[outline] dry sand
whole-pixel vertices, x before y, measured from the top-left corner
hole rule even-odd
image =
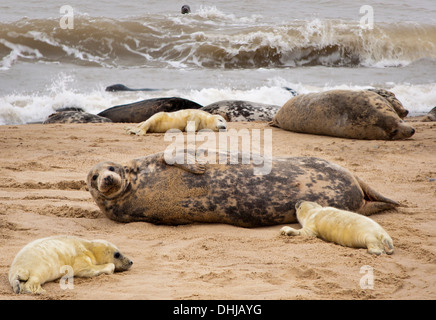
[[[142,222],[123,224],[109,220],[101,213],[88,192],[85,180],[90,167],[101,161],[111,160],[121,163],[153,153],[163,151],[169,143],[164,141],[162,134],[151,134],[144,137],[129,136],[123,132],[124,124],[69,124],[0,126],[0,245],[2,256],[0,267],[0,299],[436,299],[436,123],[420,122],[418,118],[408,118],[417,131],[413,138],[402,141],[365,141],[292,133],[260,123],[230,123],[229,128],[272,129],[273,139],[273,156],[317,156],[337,163],[347,168],[384,195],[400,202],[403,206],[396,211],[391,211],[371,216],[393,237],[396,252],[392,255],[372,256],[363,249],[347,248],[315,238],[284,237],[278,234],[282,225],[249,229],[227,225],[205,224],[174,226],[160,226]],[[134,263],[131,271],[87,279],[74,278],[74,290],[62,290],[58,282],[47,283],[44,287],[48,293],[38,296],[13,294],[7,276],[12,259],[22,247],[32,240],[58,234],[68,234],[90,239],[101,238],[115,243]],[[361,278],[370,275],[360,270],[365,266],[372,268],[374,279],[373,289],[360,287]]]

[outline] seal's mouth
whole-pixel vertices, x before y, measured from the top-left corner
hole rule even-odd
[[[109,188],[104,190],[104,191],[99,188],[96,190],[98,190],[100,195],[106,199],[113,199],[122,195],[126,190],[130,184],[130,182],[126,179],[121,179],[119,184],[114,184],[116,185],[109,186]]]

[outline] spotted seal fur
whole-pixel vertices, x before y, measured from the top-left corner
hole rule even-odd
[[[299,199],[305,199],[367,215],[394,208],[400,204],[377,193],[364,182],[342,167],[322,159],[309,157],[271,158],[271,173],[263,175],[253,174],[258,162],[252,162],[256,155],[244,154],[240,153],[236,155],[237,163],[231,161],[235,155],[230,152],[216,154],[216,161],[205,162],[198,150],[195,156],[185,152],[169,161],[165,152],[155,154],[133,160],[124,165],[109,161],[96,164],[89,172],[87,178],[88,187],[93,199],[105,215],[110,219],[121,222],[143,221],[158,224],[174,225],[194,223],[222,223],[245,227],[256,227],[296,222],[295,205]]]
[[[271,105],[247,101],[239,100],[225,100],[217,102],[207,105],[201,109],[210,113],[220,115],[230,122],[247,121],[271,121],[276,113],[281,107],[276,105]]]

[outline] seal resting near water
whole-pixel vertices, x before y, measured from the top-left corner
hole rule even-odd
[[[83,111],[73,111],[67,110],[69,111],[58,111],[50,115],[42,124],[63,123],[104,123],[113,122],[110,119],[93,114],[88,113]]]
[[[12,263],[9,274],[9,281],[15,293],[28,293],[39,294],[45,291],[41,286],[44,283],[58,279],[65,276],[65,266],[71,267],[74,274],[67,276],[82,277],[93,277],[104,273],[111,274],[115,271],[124,271],[129,269],[132,265],[132,261],[123,255],[116,246],[105,240],[87,240],[71,236],[55,236],[36,240],[28,244],[19,251]]]
[[[196,153],[182,152],[173,157],[166,152],[159,153],[133,160],[126,165],[108,161],[97,164],[89,172],[87,178],[88,187],[93,199],[105,215],[110,219],[121,222],[143,221],[158,224],[174,225],[194,223],[222,223],[245,227],[257,227],[296,222],[295,209],[296,201],[303,198],[367,215],[394,208],[400,204],[379,194],[358,178],[344,168],[322,159],[309,157],[273,158],[264,157],[262,166],[259,155],[227,152],[219,152],[205,159],[205,153],[199,149]]]
[[[379,255],[383,253],[392,254],[394,250],[392,239],[384,229],[377,223],[371,219],[353,212],[338,209],[331,207],[323,207],[314,202],[303,201],[299,201],[296,206],[296,213],[298,221],[302,225],[302,229],[297,230],[290,227],[283,227],[280,234],[291,236],[299,235],[306,236],[314,236],[345,246],[357,248],[367,248],[369,253]]]
[[[224,100],[214,103],[210,104],[206,106],[201,109],[212,114],[217,114],[223,116],[226,120],[231,122],[246,121],[271,121],[276,113],[281,107],[276,105],[271,105],[247,101],[239,100]]]
[[[205,111],[194,109],[187,109],[169,113],[167,112],[160,112],[154,115],[147,120],[138,124],[136,127],[129,127],[125,128],[128,134],[144,135],[148,132],[153,133],[164,133],[171,129],[177,129],[183,131],[197,131],[203,129],[209,129],[214,131],[218,131],[222,129],[226,129],[226,121],[221,115],[213,115]],[[189,125],[193,125],[190,129]]]
[[[110,119],[114,122],[139,123],[146,120],[158,112],[172,112],[184,109],[199,109],[203,106],[186,99],[175,97],[169,98],[161,98],[149,99],[129,104],[115,106],[98,113],[99,116],[105,117]]]
[[[392,140],[410,138],[416,131],[401,119],[388,101],[377,93],[370,91],[333,90],[317,93],[301,94],[291,99],[279,110],[270,124],[283,129],[296,132],[324,135],[346,138],[357,139]]]

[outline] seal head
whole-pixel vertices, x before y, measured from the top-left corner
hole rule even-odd
[[[92,195],[97,198],[112,199],[116,198],[120,196],[126,191],[129,184],[125,177],[125,172],[124,168],[120,165],[113,162],[102,162],[93,167],[88,174],[87,178],[88,188]]]
[[[189,5],[183,5],[181,8],[181,13],[183,14],[187,14],[191,13],[191,9],[190,9]]]

